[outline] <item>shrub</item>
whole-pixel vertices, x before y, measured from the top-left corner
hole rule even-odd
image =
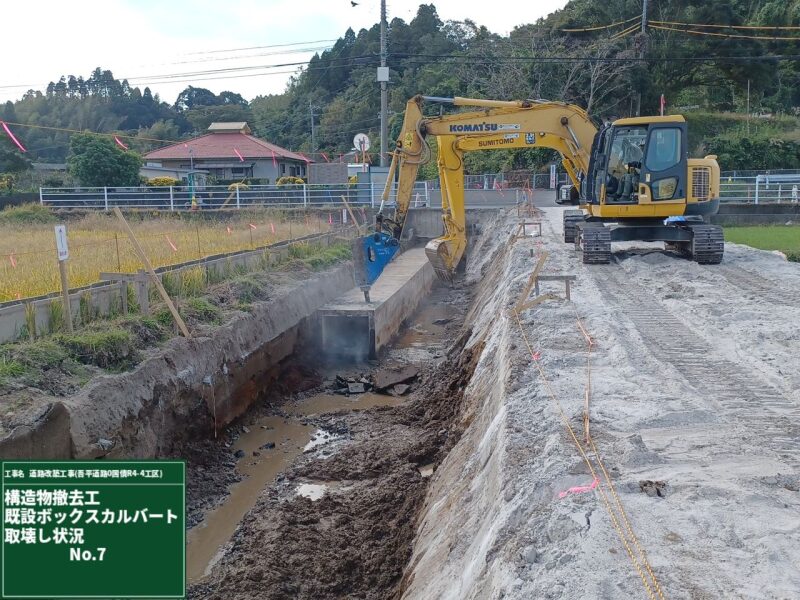
[[[181,185],[181,181],[175,178],[163,176],[164,177],[157,177],[150,179],[147,183],[148,186],[157,187],[168,187],[177,186]]]
[[[289,185],[300,185],[304,184],[304,180],[302,178],[291,176],[284,176],[277,179],[276,185],[280,186]]]
[[[55,217],[46,206],[36,203],[28,203],[17,206],[13,206],[7,207],[0,212],[0,224],[46,224],[55,222]]]

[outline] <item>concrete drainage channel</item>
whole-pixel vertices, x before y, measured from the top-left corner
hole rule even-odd
[[[410,556],[417,518],[431,474],[460,436],[461,397],[481,346],[464,350],[469,333],[463,326],[470,297],[469,286],[450,288],[436,285],[391,344],[384,345],[377,361],[320,362],[317,347],[307,346],[284,361],[275,379],[281,386],[259,391],[259,401],[216,441],[189,445],[190,481],[203,482],[190,492],[189,507],[197,523],[188,533],[189,598],[293,598],[390,597],[397,593]],[[225,482],[241,478],[226,491]]]

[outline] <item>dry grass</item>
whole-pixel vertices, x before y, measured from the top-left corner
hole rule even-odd
[[[233,252],[328,230],[328,213],[315,215],[293,214],[287,211],[263,210],[259,211],[242,211],[218,220],[199,215],[147,213],[130,218],[130,224],[155,267],[180,263],[211,255]],[[0,221],[0,301],[36,296],[61,290],[52,224]],[[134,272],[143,267],[133,252],[131,244],[114,216],[96,213],[67,222],[70,256],[68,267],[70,287],[78,287],[98,281],[100,272]]]

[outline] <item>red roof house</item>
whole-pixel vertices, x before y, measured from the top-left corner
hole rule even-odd
[[[144,155],[145,166],[181,169],[203,170],[220,180],[240,180],[246,178],[252,180],[262,180],[258,183],[275,183],[278,178],[284,176],[306,177],[306,165],[312,161],[301,154],[293,152],[255,137],[245,121],[231,123],[212,123],[208,129],[209,133],[189,140],[164,147]]]

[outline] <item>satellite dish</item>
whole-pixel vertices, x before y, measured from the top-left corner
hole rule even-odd
[[[367,135],[363,133],[359,133],[355,135],[353,141],[354,147],[360,152],[366,152],[370,147],[370,143],[369,139]]]

